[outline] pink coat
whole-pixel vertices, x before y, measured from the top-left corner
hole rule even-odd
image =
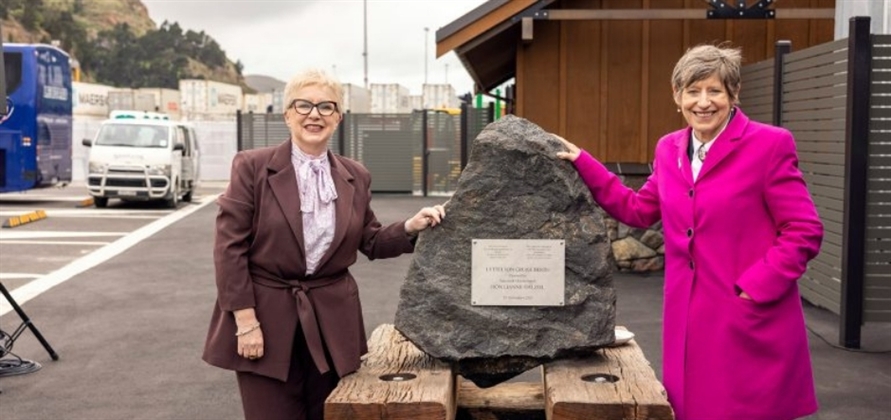
[[[691,128],[676,131],[661,138],[656,149],[653,174],[637,193],[623,185],[620,179],[584,151],[574,165],[598,202],[611,216],[630,226],[647,227],[662,219],[665,238],[665,260],[663,352],[663,381],[678,420],[711,419],[792,419],[816,412],[817,405],[804,319],[797,281],[806,269],[806,265],[819,251],[824,230],[799,169],[793,136],[787,130],[751,121],[739,110],[711,148],[695,184],[687,151]],[[741,290],[750,294],[752,301],[737,297]]]

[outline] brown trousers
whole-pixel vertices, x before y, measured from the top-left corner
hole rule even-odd
[[[298,326],[295,336],[291,364],[287,381],[283,382],[276,379],[247,372],[236,372],[237,379],[241,395],[245,418],[247,420],[324,420],[323,410],[325,399],[335,388],[339,380],[326,348],[325,353],[331,370],[324,374],[320,374],[310,354],[301,328]]]

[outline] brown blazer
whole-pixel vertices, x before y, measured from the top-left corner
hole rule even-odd
[[[314,314],[323,340],[339,377],[359,369],[361,355],[367,352],[365,332],[356,282],[347,269],[355,262],[359,250],[370,259],[393,257],[413,251],[413,244],[401,221],[382,228],[370,207],[370,174],[362,165],[352,160],[329,153],[332,175],[338,196],[335,202],[336,213],[334,238],[313,276],[306,277],[304,242],[298,185],[291,159],[291,142],[287,141],[278,146],[238,152],[233,160],[230,183],[225,193],[219,198],[214,255],[218,295],[204,349],[203,360],[212,365],[231,370],[251,372],[285,381],[289,372],[294,334],[298,325],[298,288],[311,304]],[[264,337],[264,357],[252,361],[237,355],[236,325],[232,311],[254,306]],[[304,285],[324,285],[307,290]],[[282,285],[285,280],[299,288]]]

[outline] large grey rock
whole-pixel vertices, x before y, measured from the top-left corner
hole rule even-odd
[[[470,159],[459,180],[457,189],[446,205],[446,217],[441,225],[421,233],[402,289],[395,321],[396,328],[421,349],[435,358],[452,363],[460,374],[482,388],[495,385],[547,361],[587,354],[614,341],[615,297],[611,274],[613,264],[608,237],[601,213],[571,163],[555,158],[555,153],[564,147],[538,126],[524,119],[508,115],[487,126],[474,141]],[[471,239],[565,239],[565,306],[471,306]]]

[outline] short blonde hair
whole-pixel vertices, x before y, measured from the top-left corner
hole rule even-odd
[[[672,86],[675,92],[680,92],[694,83],[708,78],[716,74],[723,83],[733,103],[737,104],[741,82],[740,69],[742,57],[740,49],[727,46],[723,45],[699,45],[689,49],[677,62],[672,75]]]
[[[311,68],[302,71],[293,77],[286,85],[284,91],[283,111],[286,112],[292,102],[297,99],[296,95],[299,90],[308,86],[316,86],[329,88],[335,96],[334,100],[337,104],[338,112],[342,114],[344,88],[341,83],[335,78],[327,73],[323,70],[315,68]]]

